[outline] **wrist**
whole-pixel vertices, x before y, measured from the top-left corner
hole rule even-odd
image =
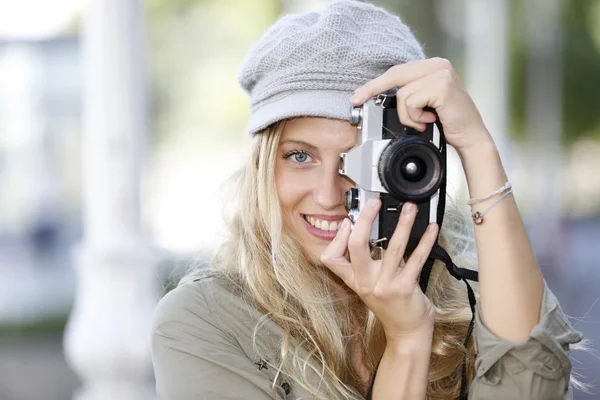
[[[469,196],[473,198],[485,196],[499,189],[507,182],[508,178],[503,166],[501,158],[497,148],[492,140],[488,142],[483,142],[459,154],[465,175],[469,192]],[[483,211],[482,207],[486,204],[491,204],[494,199],[489,199],[484,202],[477,205],[472,206],[472,211]]]
[[[473,179],[477,177],[484,177],[489,180],[491,171],[503,166],[502,165],[499,152],[493,140],[479,142],[473,146],[462,150],[459,152],[457,151],[467,178],[467,183],[470,184]]]
[[[483,157],[488,157],[491,155],[499,153],[491,135],[486,131],[486,135],[482,135],[480,140],[462,148],[457,148],[456,151],[463,164],[471,159],[477,158],[481,159]]]
[[[393,355],[401,357],[410,357],[417,355],[429,354],[431,351],[433,334],[433,330],[418,334],[401,337],[396,337],[393,339],[387,339],[386,350],[392,353]]]
[[[422,335],[407,335],[400,338],[396,337],[393,341],[388,340],[374,380],[372,399],[387,399],[391,398],[404,399],[425,399],[428,385],[429,367],[431,355],[432,337],[426,332]]]

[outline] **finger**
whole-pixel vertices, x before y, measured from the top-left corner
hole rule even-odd
[[[409,93],[405,90],[406,86],[397,92],[397,111],[400,122],[404,125],[415,129],[422,132],[426,129],[426,125],[415,120],[410,115],[406,106],[406,98],[413,93]]]
[[[417,120],[421,117],[419,115],[430,112],[424,110],[425,107],[430,107],[438,110],[444,105],[445,101],[452,91],[455,83],[455,77],[453,72],[446,70],[439,70],[408,85],[411,93],[405,98],[404,103],[411,118]]]
[[[419,79],[436,71],[443,69],[453,70],[452,64],[448,60],[441,58],[432,58],[428,59],[413,61],[394,66],[378,77],[368,82],[356,90],[350,101],[355,106],[361,105],[370,98],[393,88],[404,86],[413,81]]]
[[[433,99],[430,93],[424,90],[424,91],[416,93],[406,98],[403,105],[407,112],[407,113],[411,120],[421,125],[424,131],[426,128],[426,124],[435,122],[437,120],[437,116],[433,112],[423,109],[428,106]]]
[[[350,281],[353,273],[350,262],[345,255],[347,251],[349,237],[351,232],[349,219],[345,218],[335,237],[322,253],[319,260],[329,269],[338,276],[345,282]]]
[[[438,225],[435,223],[430,223],[426,231],[419,242],[418,246],[415,249],[406,263],[406,265],[402,272],[403,278],[411,282],[417,280],[426,261],[429,256],[437,238],[438,230]]]
[[[417,206],[413,203],[408,202],[403,205],[401,214],[393,234],[390,240],[383,259],[380,278],[384,280],[393,278],[402,262],[412,228],[417,212]]]
[[[433,112],[424,110],[429,104],[435,94],[435,90],[437,82],[436,73],[421,78],[408,84],[400,89],[397,93],[397,110],[400,122],[404,125],[409,126],[419,131],[423,132],[426,128],[426,124],[435,122],[437,118]]]
[[[344,256],[346,252],[348,244],[348,239],[350,235],[350,220],[346,217],[342,222],[334,238],[326,248],[321,255],[322,259],[324,256],[329,259],[337,259]]]
[[[353,228],[348,242],[348,246],[350,257],[354,264],[359,265],[366,265],[370,260],[370,252],[369,243],[372,227],[374,220],[378,214],[381,204],[380,198],[373,198],[368,201],[366,205],[361,211]]]

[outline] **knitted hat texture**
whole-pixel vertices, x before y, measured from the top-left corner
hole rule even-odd
[[[424,58],[423,50],[409,29],[399,18],[374,5],[352,0],[333,1],[323,12],[311,12],[285,15],[274,24],[251,49],[243,62],[238,75],[239,84],[250,95],[250,117],[248,130],[251,135],[280,120],[293,117],[308,116],[350,120],[351,114],[350,98],[355,90],[366,82],[379,76],[394,65]]]

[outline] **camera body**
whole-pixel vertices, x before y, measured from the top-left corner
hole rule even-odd
[[[416,203],[418,211],[409,239],[407,255],[415,248],[430,222],[436,222],[441,226],[445,204],[444,199],[446,188],[446,145],[442,127],[439,122],[428,124],[425,133],[402,125],[397,114],[395,92],[386,92],[370,99],[362,106],[353,108],[351,123],[358,126],[358,144],[347,152],[341,154],[342,166],[338,172],[354,181],[358,187],[346,192],[345,203],[351,222],[355,222],[360,212],[371,198],[377,197],[381,199],[382,206],[378,215],[373,224],[370,237],[371,244],[386,248],[397,224],[403,204],[408,201]]]

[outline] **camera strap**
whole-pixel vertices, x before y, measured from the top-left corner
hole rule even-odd
[[[472,314],[471,320],[469,324],[464,343],[465,349],[471,338],[474,327],[475,317],[475,312],[476,300],[474,292],[467,280],[478,281],[478,271],[457,267],[453,262],[447,251],[436,243],[433,248],[431,253],[422,271],[419,283],[424,294],[428,285],[429,277],[435,258],[444,262],[448,271],[455,279],[464,281],[467,289],[469,304]],[[461,380],[461,388],[458,400],[467,400],[468,396],[468,385],[466,373],[467,366],[465,353],[463,360]]]
[[[469,304],[472,314],[464,342],[465,349],[466,348],[472,336],[474,327],[476,300],[474,292],[468,281],[469,280],[478,282],[478,272],[476,271],[457,267],[446,250],[436,242],[422,270],[419,280],[420,287],[424,293],[426,293],[432,268],[435,260],[440,260],[445,264],[448,271],[455,279],[464,281],[467,289]],[[443,181],[440,187],[438,208],[437,211],[437,222],[441,230],[445,213],[446,187],[446,183],[447,175],[444,175]],[[465,353],[462,366],[461,385],[460,394],[457,400],[467,400],[468,396],[468,391],[466,353]],[[447,149],[445,137],[443,133],[443,127],[439,121],[436,123],[441,133],[440,138],[440,156],[446,165]]]

